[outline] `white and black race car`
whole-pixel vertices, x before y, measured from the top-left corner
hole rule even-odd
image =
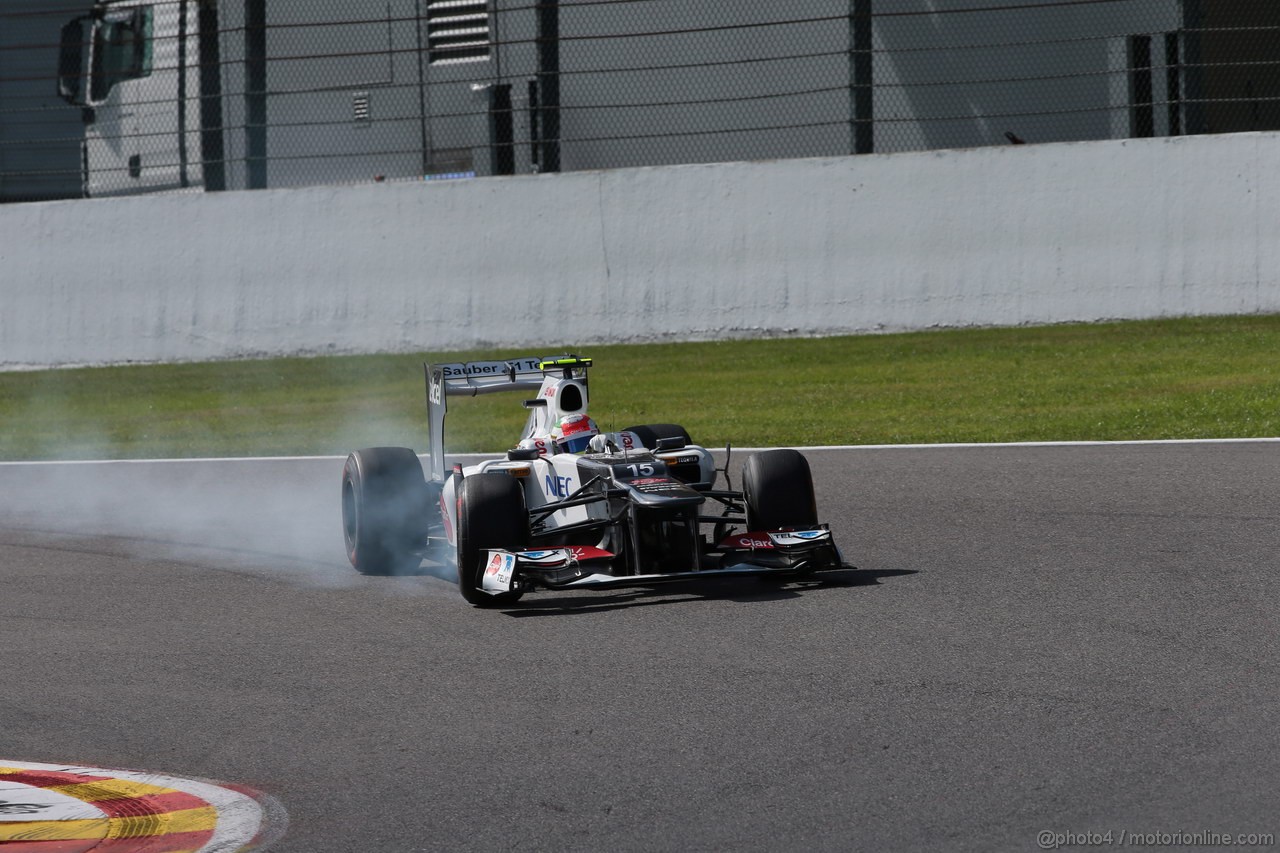
[[[560,356],[503,361],[426,365],[429,432],[429,477],[413,449],[394,447],[366,448],[349,455],[342,476],[342,516],[348,558],[364,574],[399,574],[417,569],[424,558],[455,563],[462,597],[477,607],[508,605],[534,589],[614,588],[717,575],[759,575],[792,578],[847,567],[827,525],[819,523],[809,465],[801,453],[785,448],[754,453],[743,466],[741,491],[731,489],[726,468],[718,471],[710,451],[693,443],[682,426],[657,423],[599,435],[587,416],[589,358]],[[445,467],[444,428],[448,398],[501,391],[536,392],[523,403],[531,412],[518,445],[503,456],[469,466]],[[717,475],[724,473],[727,488],[717,488]],[[586,425],[586,434],[567,434]]]

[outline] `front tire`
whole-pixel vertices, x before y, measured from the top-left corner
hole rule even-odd
[[[482,584],[486,553],[494,548],[513,552],[525,550],[530,538],[528,516],[520,482],[506,473],[481,473],[465,477],[458,487],[457,569],[459,590],[466,601],[477,607],[493,607],[509,605],[519,600],[523,592],[513,591],[495,595],[483,591]]]
[[[342,474],[342,510],[344,539],[349,560],[355,569],[364,575],[393,575],[409,573],[420,565],[422,550],[428,542],[430,495],[419,459],[410,448],[381,447],[358,450],[349,455]]]
[[[795,449],[780,449],[761,452],[749,457],[743,469],[743,485],[748,530],[753,532],[777,530],[783,528],[811,528],[817,525],[817,512],[810,468],[804,456]]]

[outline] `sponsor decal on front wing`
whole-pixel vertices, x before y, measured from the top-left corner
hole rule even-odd
[[[768,550],[812,544],[830,539],[830,532],[826,530],[803,530],[805,531],[754,532],[732,535],[720,541],[720,547],[725,549],[750,550]]]
[[[568,555],[566,550],[561,549],[533,551],[520,552],[517,556],[522,564],[540,568],[548,568],[560,566],[567,562]]]
[[[597,560],[612,560],[615,555],[607,550],[592,546],[575,546],[550,550],[520,552],[515,556],[523,567],[548,569]]]
[[[491,551],[487,567],[483,577],[483,589],[488,592],[500,593],[510,591],[517,561],[516,555],[502,551]]]
[[[727,537],[721,541],[719,547],[726,549],[755,550],[771,550],[776,547],[767,533],[746,533]]]
[[[594,546],[575,546],[567,549],[571,554],[572,561],[580,563],[594,560],[611,559],[615,556],[611,552]]]
[[[788,531],[768,534],[769,538],[778,546],[782,547],[811,544],[815,542],[830,539],[830,532],[826,530],[808,530],[806,531]]]

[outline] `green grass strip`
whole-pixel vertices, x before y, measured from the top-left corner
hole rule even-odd
[[[570,351],[593,357],[591,412],[604,430],[655,422],[681,422],[701,444],[742,446],[1260,437],[1280,436],[1280,316],[1244,316],[801,339],[616,346],[549,346],[483,352],[286,359],[0,373],[0,460],[337,454],[359,447],[388,444],[426,450],[423,360],[457,361]],[[495,451],[512,445],[526,417],[517,394],[451,400],[448,446],[453,451]]]

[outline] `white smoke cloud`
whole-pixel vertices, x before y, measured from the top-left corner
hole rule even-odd
[[[95,540],[105,551],[147,557],[168,556],[194,565],[247,571],[308,585],[339,586],[362,582],[346,558],[341,525],[340,486],[343,458],[129,461],[52,463],[0,463],[0,489],[5,497],[0,509],[0,528],[47,535]],[[430,578],[431,574],[453,581],[452,568],[427,563],[416,578],[380,582],[389,590],[450,591]]]

